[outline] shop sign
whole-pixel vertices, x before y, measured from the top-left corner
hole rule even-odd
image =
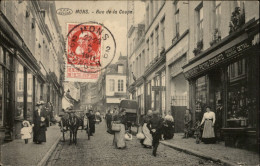
[[[252,41],[248,40],[245,40],[226,50],[212,58],[193,68],[185,73],[186,78],[187,77],[190,77],[195,75],[212,67],[213,66],[220,64],[228,59],[230,59],[250,48],[251,48],[252,44]]]
[[[165,91],[166,87],[165,89],[165,86],[152,86],[152,91]]]

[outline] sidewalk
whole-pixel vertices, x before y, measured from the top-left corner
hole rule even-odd
[[[56,124],[55,126],[51,126],[47,128],[46,137],[47,141],[46,143],[38,144],[34,144],[30,138],[28,145],[24,143],[24,140],[18,139],[8,143],[1,145],[1,162],[4,166],[8,165],[13,166],[29,166],[44,165],[50,155],[55,148],[61,137],[61,134],[60,129]]]
[[[165,145],[180,151],[187,153],[203,158],[218,162],[221,162],[226,165],[259,165],[259,155],[258,153],[236,148],[226,147],[225,148],[224,142],[217,143],[215,144],[203,144],[205,143],[196,144],[194,138],[182,139],[182,138],[184,134],[182,133],[175,133],[174,138],[170,140],[161,141],[161,143]],[[133,134],[137,132],[137,128],[133,128],[132,130]]]

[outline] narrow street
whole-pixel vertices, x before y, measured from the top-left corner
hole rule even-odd
[[[217,165],[217,164],[182,152],[177,151],[164,145],[160,144],[158,150],[157,157],[152,157],[152,149],[144,149],[136,138],[136,137],[131,141],[127,141],[127,148],[123,150],[115,149],[112,145],[113,135],[106,133],[105,124],[104,122],[96,125],[96,131],[95,135],[89,141],[85,132],[79,130],[78,135],[78,145],[69,145],[69,136],[67,133],[66,141],[59,143],[56,149],[53,153],[47,164],[48,166],[79,165],[98,165],[96,166],[104,165],[108,166],[117,165],[131,166],[148,165],[152,166],[163,165]]]

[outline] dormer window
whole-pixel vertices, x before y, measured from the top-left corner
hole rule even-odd
[[[122,65],[118,65],[118,73],[123,74],[123,65],[121,64]]]

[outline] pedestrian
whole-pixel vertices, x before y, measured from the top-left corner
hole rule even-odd
[[[101,123],[102,122],[101,115],[99,111],[98,110],[95,114],[95,119],[97,124]]]
[[[189,136],[189,135],[191,128],[191,123],[192,119],[191,118],[191,114],[189,109],[186,109],[185,115],[184,118],[184,137],[182,138],[188,138]]]
[[[203,131],[202,136],[202,141],[207,144],[210,143],[215,143],[215,136],[214,129],[215,119],[216,121],[215,117],[215,113],[211,111],[211,107],[210,106],[206,106],[206,111],[203,116],[203,118],[200,125],[201,125],[205,122]]]
[[[120,131],[114,131],[114,137],[113,142],[114,146],[118,149],[122,149],[126,148],[125,136],[126,132],[125,128],[126,126],[126,118],[125,113],[126,115],[126,110],[124,109],[122,109],[119,115],[115,116],[114,121],[113,119],[113,123],[121,125],[120,126]]]
[[[48,102],[43,109],[46,111],[46,127],[49,127],[50,125],[50,110],[51,112],[50,107],[50,102]]]
[[[221,129],[222,127],[222,121],[223,117],[222,119],[223,112],[224,110],[223,109],[222,100],[218,100],[216,111],[216,112],[215,116],[216,115],[215,130],[216,139],[218,142],[222,141]]]
[[[174,135],[174,121],[173,116],[172,116],[169,114],[167,114],[164,118],[164,120],[162,128],[162,139],[167,140],[172,139]]]
[[[21,130],[21,138],[24,139],[26,145],[27,143],[28,145],[28,139],[31,139],[32,127],[30,124],[30,122],[25,120],[25,121],[22,122],[23,128]]]
[[[161,132],[163,121],[163,120],[159,115],[159,111],[155,111],[154,113],[153,111],[153,116],[149,122],[148,122],[147,126],[150,131],[150,132],[152,135],[153,140],[152,141],[153,150],[153,154],[156,158],[156,155],[157,149],[159,145],[159,141],[161,137]]]
[[[41,144],[42,142],[46,142],[46,129],[47,131],[46,124],[46,118],[47,114],[45,110],[43,108],[44,103],[45,102],[41,101],[36,104],[36,105],[38,108],[34,111],[33,122],[33,142],[38,143],[36,144]]]
[[[148,122],[152,119],[152,110],[148,110],[147,115],[144,116],[141,121],[142,130],[145,137],[144,139],[140,140],[140,142],[144,147],[145,148],[151,148],[152,146],[152,136],[150,132],[150,131],[147,126]]]
[[[93,110],[89,110],[88,118],[89,122],[90,132],[90,136],[94,136],[93,135],[95,132],[95,116],[93,112]]]
[[[111,130],[111,129],[112,115],[110,111],[109,109],[105,117],[107,126],[107,131],[110,132]]]

